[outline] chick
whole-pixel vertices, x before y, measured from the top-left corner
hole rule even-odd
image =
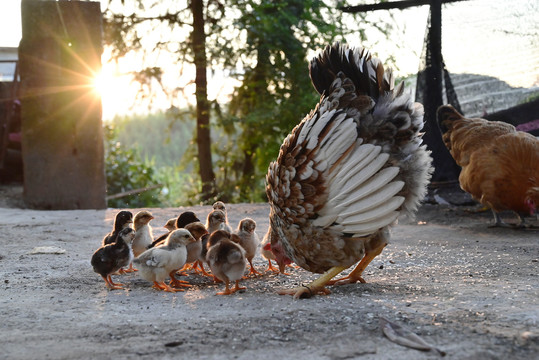
[[[169,231],[169,233],[164,234],[155,239],[147,248],[152,248],[158,244],[163,242],[170,232],[171,231],[178,228],[184,228],[187,224],[200,221],[192,211],[186,211],[179,215],[178,218],[173,218],[168,220],[165,226]]]
[[[178,216],[178,217],[175,224],[177,229],[178,228],[185,228],[185,226],[191,223],[197,222],[201,222],[200,221],[194,212],[190,211],[186,211],[182,213]]]
[[[225,205],[224,202],[220,201],[216,201],[212,206],[213,210],[220,210],[224,212],[225,216],[225,225],[223,228],[223,230],[225,230],[231,233],[232,233],[232,229],[229,224],[227,210]]]
[[[249,274],[257,275],[261,275],[254,267],[252,261],[255,255],[260,242],[258,236],[255,232],[256,227],[256,223],[253,219],[249,218],[245,218],[241,220],[235,233],[239,238],[239,243],[245,251],[246,258],[250,265],[250,269]]]
[[[196,240],[196,242],[192,243],[187,246],[187,258],[186,263],[193,263],[198,262],[201,255],[202,249],[203,248],[202,241],[202,237],[208,233],[204,225],[200,222],[193,222],[185,226],[185,229],[189,231],[193,236]]]
[[[111,276],[111,275],[125,266],[129,265],[133,259],[133,252],[131,246],[136,232],[131,228],[127,227],[119,232],[115,242],[110,244],[104,245],[97,250],[96,250],[91,259],[91,263],[95,272],[101,275],[109,289],[123,289],[123,284],[113,282]]]
[[[157,246],[158,244],[162,244],[164,241],[172,231],[176,229],[176,224],[177,218],[170,218],[163,227],[167,229],[169,231],[168,232],[161,235],[155,239],[154,239],[150,245],[148,245],[147,249]]]
[[[187,229],[178,229],[171,232],[162,246],[157,246],[147,250],[132,261],[140,267],[140,274],[145,280],[153,282],[153,288],[169,292],[183,291],[183,289],[176,289],[172,288],[164,282],[167,276],[179,269],[184,265],[187,257],[187,253],[186,246],[190,243],[196,241]]]
[[[176,229],[176,224],[177,218],[170,218],[163,227],[169,231],[169,233]]]
[[[187,270],[191,264],[198,262],[201,254],[202,248],[202,236],[208,233],[206,229],[202,223],[198,222],[194,222],[186,225],[185,229],[189,231],[196,241],[187,245],[186,247],[187,251],[187,258],[184,267],[179,271],[181,272]],[[186,282],[176,279],[175,276],[171,276],[171,286],[185,286]],[[192,268],[196,270],[194,264]]]
[[[149,211],[140,211],[135,215],[134,220],[135,239],[133,241],[133,252],[135,257],[137,257],[146,250],[151,245],[153,238],[152,229],[149,223],[154,218]],[[128,270],[133,271],[137,271],[131,263]]]
[[[224,230],[232,233],[230,226],[226,222],[226,214],[223,210],[215,209],[208,214],[206,224],[207,231],[211,234],[217,230]]]
[[[113,226],[113,231],[105,236],[102,241],[102,245],[106,245],[115,242],[116,238],[121,230],[127,227],[130,227],[133,222],[133,215],[130,211],[122,210],[116,214]]]
[[[268,267],[265,272],[271,271],[277,273],[279,273],[279,269],[276,269],[272,264],[272,260],[274,260],[274,262],[276,258],[275,256],[271,250],[271,243],[269,233],[269,231],[262,239],[260,252],[263,258],[264,258],[269,261],[268,262]]]
[[[225,282],[225,291],[216,293],[219,295],[229,295],[246,287],[239,287],[239,281],[243,276],[245,269],[245,250],[238,244],[227,238],[226,232],[217,231],[212,234],[208,240],[207,261],[214,276]],[[235,286],[232,290],[230,286],[230,282],[235,282]]]
[[[200,254],[198,260],[193,266],[194,270],[199,269],[202,274],[202,275],[206,276],[211,277],[212,275],[206,272],[204,268],[204,263],[208,263],[206,258],[208,247],[207,245],[210,237],[210,233],[206,233],[208,234],[203,235],[200,240],[202,245],[201,253]]]

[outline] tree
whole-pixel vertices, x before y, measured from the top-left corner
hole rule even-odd
[[[105,12],[105,25],[106,39],[116,50],[114,54],[118,57],[124,56],[131,50],[142,51],[142,38],[139,34],[141,24],[148,23],[155,30],[163,30],[162,24],[168,24],[171,28],[178,27],[191,27],[190,36],[183,42],[187,46],[177,46],[178,58],[186,60],[192,55],[190,62],[194,64],[196,73],[195,79],[196,89],[196,109],[197,129],[196,134],[198,149],[198,167],[202,185],[201,196],[202,201],[210,199],[215,195],[215,176],[213,170],[211,151],[211,141],[209,121],[209,104],[207,94],[207,69],[205,33],[204,4],[203,0],[191,0],[187,8],[179,9],[171,9],[158,1],[150,1],[135,0],[130,3],[137,4],[140,10],[152,9],[163,10],[158,16],[143,16],[134,12],[129,15],[113,13],[110,7],[112,0]],[[137,72],[135,76],[141,84],[151,84],[152,79],[162,86],[162,70],[157,67],[148,67]],[[153,50],[167,48],[169,41],[157,41],[154,46]],[[191,23],[185,16],[189,15],[192,19]],[[123,6],[127,1],[121,0]],[[147,34],[151,32],[146,28]]]
[[[160,38],[153,42],[153,52],[160,50],[174,52],[181,70],[188,64],[194,64],[196,71],[195,79],[197,131],[196,136],[198,167],[202,187],[200,200],[207,202],[216,196],[229,201],[264,201],[263,180],[269,161],[276,157],[282,139],[316,103],[318,97],[310,83],[307,67],[307,57],[309,49],[318,49],[335,40],[343,40],[352,30],[361,36],[368,23],[364,21],[346,22],[347,17],[337,10],[341,1],[299,0],[277,0],[269,2],[260,0],[191,0],[186,8],[177,8],[165,1],[120,0],[122,5],[137,4],[139,8],[128,16],[107,7],[105,28],[109,44],[113,44],[119,57],[130,51],[143,51],[146,33],[159,34]],[[207,72],[220,70],[240,81],[229,104],[209,103],[207,93]],[[161,86],[165,86],[162,70],[152,65],[137,72],[139,82],[147,85],[153,82]],[[211,138],[210,128],[217,124],[220,133],[229,140],[224,144]],[[180,86],[168,91],[171,97],[182,91]],[[190,35],[178,40],[179,29]],[[165,38],[166,31],[176,35]],[[219,171],[214,173],[214,164]],[[151,17],[145,11],[152,12]]]

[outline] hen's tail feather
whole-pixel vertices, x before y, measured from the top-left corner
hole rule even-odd
[[[359,95],[369,95],[376,100],[386,91],[391,91],[393,84],[393,76],[391,71],[385,71],[380,60],[372,57],[369,51],[364,48],[359,48],[351,49],[347,46],[337,42],[332,45],[328,45],[321,54],[313,59],[310,64],[310,75],[314,88],[321,94],[329,94],[332,83],[341,71],[347,78],[351,79]]]
[[[444,134],[453,127],[453,121],[458,120],[463,118],[463,115],[461,114],[454,108],[450,105],[443,105],[438,108],[437,113],[437,117],[438,125],[442,134]]]

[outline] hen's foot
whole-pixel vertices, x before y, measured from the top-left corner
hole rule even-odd
[[[358,283],[358,282],[362,283],[366,283],[366,281],[360,276],[353,276],[349,275],[338,279],[332,280],[328,282],[328,285],[341,285]]]

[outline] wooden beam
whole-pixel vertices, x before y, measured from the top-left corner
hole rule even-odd
[[[430,5],[432,0],[401,0],[399,1],[385,2],[381,3],[371,4],[365,4],[353,6],[344,6],[337,8],[344,12],[351,13],[355,13],[373,11],[377,10],[404,9],[417,6]],[[463,1],[468,1],[466,0],[442,0],[442,4]]]

